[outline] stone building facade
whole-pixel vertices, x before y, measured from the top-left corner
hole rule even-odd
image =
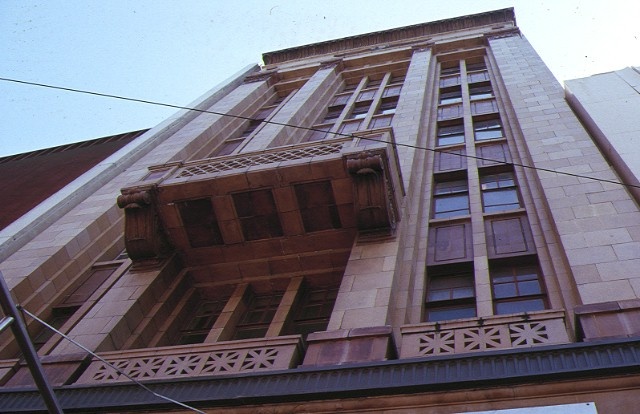
[[[640,273],[640,215],[638,203],[613,165],[605,158],[565,99],[564,91],[519,30],[511,8],[265,53],[264,66],[246,68],[175,116],[138,137],[84,176],[54,207],[45,209],[0,235],[1,270],[19,304],[102,357],[98,359],[30,318],[26,319],[47,373],[64,408],[74,412],[186,412],[131,383],[130,377],[163,394],[207,412],[472,412],[539,407],[582,413],[633,413],[640,402]],[[12,412],[44,410],[10,333],[0,337],[0,408]]]

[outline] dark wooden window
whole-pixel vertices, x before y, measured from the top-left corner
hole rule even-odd
[[[300,334],[305,337],[310,333],[324,331],[327,327],[338,292],[338,287],[333,287],[329,288],[304,288],[297,304],[292,310],[293,317],[289,326],[285,334]]]
[[[311,232],[329,229],[336,229],[341,227],[341,223],[330,180],[315,182],[295,185],[295,192],[300,210],[304,227],[306,232]]]
[[[251,294],[248,299],[247,303],[247,307],[236,326],[235,333],[233,339],[243,339],[264,337],[279,305],[282,298],[283,293],[271,293],[261,295]]]
[[[282,236],[283,232],[271,189],[265,189],[233,194],[233,199],[235,207],[242,229],[245,240],[249,241]]]
[[[475,84],[470,86],[469,88],[470,100],[482,99],[493,98],[494,96],[493,90],[490,84],[487,82],[485,83]]]
[[[436,145],[439,146],[451,145],[464,143],[465,138],[464,131],[464,126],[461,120],[454,123],[445,123],[439,124],[438,129],[436,141]]]
[[[398,104],[398,100],[397,96],[392,98],[387,98],[382,100],[378,108],[375,113],[378,114],[394,114],[396,110],[397,102]]]
[[[402,84],[396,84],[394,85],[390,85],[385,88],[382,95],[383,98],[398,97],[400,94],[402,88]]]
[[[334,120],[338,118],[342,112],[344,108],[344,105],[339,105],[337,106],[331,106],[329,107],[325,116],[322,122],[323,123],[329,123],[329,121]]]
[[[358,103],[371,102],[371,101],[374,97],[377,91],[377,89],[366,89],[368,90],[364,90],[358,94],[357,101]]]
[[[455,319],[475,317],[476,313],[475,292],[473,270],[470,262],[463,265],[432,268],[427,268],[427,289],[425,309],[425,320],[429,322],[434,322]]]
[[[382,82],[382,78],[375,79],[369,78],[367,84],[366,88],[376,88],[380,86]]]
[[[203,247],[224,244],[210,198],[199,199],[183,201],[176,203],[191,247]]]
[[[430,226],[427,247],[427,264],[431,265],[467,261],[473,259],[473,245],[470,221],[447,224],[443,224],[435,226]]]
[[[90,297],[114,272],[117,268],[117,266],[110,267],[97,267],[92,269],[88,277],[72,292],[63,299],[61,303],[62,306],[79,306],[85,303]]]
[[[365,118],[369,110],[371,103],[372,102],[366,102],[364,103],[357,103],[354,107],[351,113],[349,114],[348,119],[360,119]]]
[[[534,264],[509,264],[490,267],[491,279],[495,313],[498,314],[508,314],[512,313],[536,311],[546,309],[546,298],[540,276],[538,266]]]
[[[360,120],[351,121],[343,123],[339,131],[339,133],[347,135],[358,130],[362,124],[362,120],[358,119]]]
[[[504,135],[502,125],[498,118],[489,118],[491,119],[479,120],[474,120],[473,127],[474,125],[474,130],[475,140],[478,141],[501,138],[505,136]]]
[[[57,330],[60,330],[62,327],[73,315],[80,307],[79,305],[77,306],[66,306],[54,307],[52,310],[52,315],[47,319],[47,323]],[[54,336],[55,332],[47,327],[44,327],[33,339],[33,344],[36,350],[38,350],[44,346],[48,340]]]
[[[479,158],[478,161],[478,166],[482,167],[494,165],[502,163],[511,163],[512,159],[510,153],[507,143],[503,142],[490,145],[481,145],[476,148],[477,154]]]
[[[329,125],[317,125],[313,126],[313,130],[309,136],[305,141],[319,141],[329,138],[333,135],[328,133],[333,126],[333,124]]]
[[[482,71],[487,69],[486,63],[485,63],[483,58],[473,58],[475,59],[470,59],[466,61],[466,68],[467,72],[478,71]]]
[[[444,88],[440,89],[440,95],[439,104],[441,105],[457,103],[462,102],[462,92],[459,86]]]
[[[374,116],[371,121],[369,125],[369,129],[381,128],[385,127],[390,126],[392,121],[393,117],[392,115],[381,115],[379,116]]]
[[[353,94],[351,93],[343,93],[335,96],[330,105],[331,106],[335,107],[336,106],[342,106],[344,107]]]
[[[246,138],[254,132],[277,107],[287,96],[278,97],[277,96],[273,102],[259,109],[251,118],[245,128],[239,136],[235,136],[227,139],[217,148],[212,155],[221,156],[230,154],[240,146],[244,140]]]
[[[487,245],[487,253],[490,258],[499,257],[516,256],[526,254],[535,253],[535,246],[529,223],[526,215],[516,215],[514,216],[505,216],[487,217],[485,221],[485,229]]]
[[[192,305],[191,315],[184,327],[180,332],[180,337],[178,343],[182,345],[200,343],[204,342],[212,327],[226,305],[227,300],[211,300],[201,299]]]
[[[520,207],[520,203],[516,186],[514,172],[506,172],[502,173],[481,176],[480,179],[484,212],[495,212],[516,209]]]
[[[441,64],[441,68],[440,75],[443,76],[458,74],[460,73],[460,68],[459,61],[453,61],[449,62],[444,62]]]
[[[458,149],[449,149],[436,152],[435,157],[435,164],[434,169],[436,172],[440,172],[456,170],[460,170],[466,168],[466,163],[465,150],[463,147]]]
[[[466,178],[461,180],[439,182],[435,183],[434,194],[434,218],[443,218],[452,217],[469,214],[469,203],[468,186]]]
[[[220,145],[215,153],[216,156],[221,156],[230,154],[241,145],[245,138],[244,134],[243,136],[236,138],[227,140]]]
[[[463,115],[463,107],[462,103],[458,103],[460,104],[455,104],[442,106],[438,107],[437,113],[439,121],[457,118],[461,118]],[[447,144],[442,144],[445,145]]]
[[[445,76],[441,77],[439,83],[440,88],[445,88],[460,85],[461,81],[461,78],[459,74],[455,74],[457,75]]]

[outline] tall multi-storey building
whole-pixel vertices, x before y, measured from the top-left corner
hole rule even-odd
[[[27,315],[26,322],[61,405],[70,412],[188,412],[188,408],[151,394],[149,390],[206,412],[478,412],[514,409],[508,413],[634,413],[640,404],[640,214],[634,197],[567,103],[563,90],[516,26],[514,9],[504,9],[265,53],[264,66],[247,68],[185,110],[138,137],[82,177],[67,194],[0,235],[1,270],[17,302],[28,312],[66,334],[67,340]],[[11,334],[0,336],[0,410],[13,412],[45,410]]]

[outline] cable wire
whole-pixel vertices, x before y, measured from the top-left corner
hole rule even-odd
[[[201,414],[206,414],[206,413],[186,404],[151,390],[149,387],[135,379],[89,349],[66,335],[24,308],[20,305],[16,305],[17,308],[52,331],[85,351],[111,368],[148,392],[159,398],[182,407],[191,411]]]
[[[580,174],[565,172],[546,168],[511,162],[506,162],[499,160],[464,154],[460,154],[449,152],[445,149],[430,148],[404,143],[390,142],[369,137],[365,137],[355,134],[347,134],[339,132],[330,132],[311,127],[307,127],[273,121],[262,120],[263,123],[276,125],[311,131],[323,132],[337,136],[356,138],[363,139],[375,142],[391,144],[395,147],[403,147],[441,153],[446,153],[466,158],[491,162],[495,162],[502,165],[510,165],[532,170],[552,173],[579,178],[587,179],[600,182],[619,185],[625,187],[640,189],[640,185],[636,185],[627,183]],[[176,109],[192,111],[252,121],[257,120],[253,118],[208,110],[154,101],[97,92],[28,81],[21,80],[10,78],[0,77],[0,81],[9,82],[77,93],[122,100],[147,104],[166,107]]]

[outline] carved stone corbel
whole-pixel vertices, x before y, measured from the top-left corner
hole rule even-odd
[[[390,190],[382,156],[378,154],[365,151],[352,158],[346,159],[346,166],[353,179],[354,187],[354,206],[357,219],[358,230],[365,232],[384,231],[391,231],[395,226],[395,217],[389,196]]]
[[[170,250],[170,246],[164,234],[155,203],[155,186],[143,189],[138,188],[122,190],[122,194],[117,199],[117,205],[125,211],[125,246],[129,256],[134,262],[155,263],[166,257]]]

